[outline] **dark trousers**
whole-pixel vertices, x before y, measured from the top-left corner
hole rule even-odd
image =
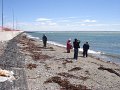
[[[47,41],[43,41],[44,47],[46,47],[46,45]]]
[[[75,47],[74,49],[74,59],[78,60],[76,59],[78,59],[78,48],[76,49]]]
[[[67,49],[67,53],[70,53],[70,49]]]
[[[83,50],[83,57],[87,56],[86,57],[89,55],[88,54],[88,50]]]

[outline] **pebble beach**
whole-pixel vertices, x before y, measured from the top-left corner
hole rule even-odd
[[[13,71],[15,79],[11,82],[7,80],[3,82],[0,82],[0,90],[120,90],[120,65],[114,64],[116,63],[107,62],[91,56],[90,55],[86,58],[82,57],[82,53],[80,52],[79,51],[79,56],[77,61],[73,59],[73,50],[71,50],[71,53],[66,53],[66,48],[57,46],[55,45],[49,44],[48,43],[46,48],[44,48],[42,42],[39,40],[34,39],[29,37],[28,36],[27,34],[23,32],[12,39],[8,41],[2,41],[0,44],[0,68],[6,70]]]

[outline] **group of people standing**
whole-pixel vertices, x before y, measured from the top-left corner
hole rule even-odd
[[[71,40],[70,38],[67,42],[67,48],[66,46],[67,52],[68,53],[70,53],[70,49],[74,48],[74,59],[78,60],[76,59],[78,59],[78,54],[80,46],[80,40],[74,39],[73,43],[73,47],[72,48]],[[88,53],[89,45],[87,41],[83,46],[83,57],[87,57],[88,55]]]
[[[73,47],[74,49],[74,59],[78,60],[76,59],[78,59],[78,54],[80,46],[80,40],[79,40],[75,38],[73,42],[73,46],[72,47],[71,40],[70,38],[67,42],[66,49],[67,49],[67,53],[70,53],[70,51]],[[87,41],[83,46],[83,57],[87,57],[88,55],[88,53],[89,45]],[[47,37],[44,33],[42,38],[43,42],[43,47],[46,47],[47,41]]]

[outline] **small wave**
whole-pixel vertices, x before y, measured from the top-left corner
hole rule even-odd
[[[103,55],[114,58],[116,58],[120,59],[120,55],[117,54],[105,53],[103,54],[101,55]]]
[[[103,53],[99,51],[89,50],[88,49],[88,53],[93,54],[99,54],[99,55]]]
[[[53,41],[48,41],[48,43],[58,46],[62,47],[66,47],[67,46]],[[101,52],[92,50],[88,50],[88,53],[93,54],[98,54],[99,55],[103,53]],[[83,48],[79,48],[79,51],[82,52],[83,52]]]
[[[61,44],[57,42],[52,41],[48,41],[47,43],[51,44],[62,47],[66,47],[66,45]],[[89,50],[88,49],[88,53],[91,54],[96,54],[100,55],[101,54],[105,54],[99,51]],[[42,41],[43,40],[39,40],[41,39],[39,37],[35,37],[31,36],[33,35],[27,34],[28,37],[35,39]],[[82,52],[83,52],[83,48],[79,48],[79,51]]]
[[[52,41],[48,41],[49,44],[51,44],[62,47],[67,47],[65,45]]]
[[[91,54],[98,54],[99,55],[103,53],[99,51],[89,50],[88,49],[88,53]],[[83,48],[80,48],[79,51],[82,52],[83,52]]]
[[[33,37],[32,35],[28,34],[26,35],[30,38],[37,39],[37,40],[41,38],[38,37]]]

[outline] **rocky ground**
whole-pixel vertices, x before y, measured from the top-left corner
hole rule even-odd
[[[0,90],[120,90],[120,66],[112,63],[106,62],[93,58],[94,57],[83,58],[81,53],[79,53],[79,58],[76,62],[73,58],[73,52],[72,50],[70,54],[66,53],[66,49],[64,48],[48,44],[46,48],[43,47],[42,42],[27,37],[25,33],[24,33],[7,43],[6,48],[4,48],[3,52],[1,55],[0,62],[0,66],[2,69],[6,69],[11,70],[15,73],[15,77],[16,79],[12,82],[8,82],[8,81],[0,83]]]

